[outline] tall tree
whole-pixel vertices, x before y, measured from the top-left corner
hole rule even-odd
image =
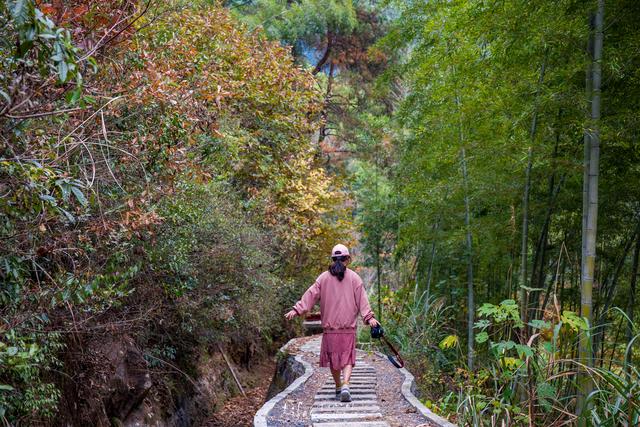
[[[523,213],[522,228],[520,279],[520,310],[522,319],[526,321],[527,315],[527,288],[528,245],[529,223],[529,202],[531,182],[531,173],[533,162],[533,148],[538,127],[538,117],[539,99],[546,69],[548,51],[546,51],[540,69],[540,73],[534,101],[534,106],[529,133],[530,145],[527,152],[527,164],[525,176],[525,183],[523,195],[522,209]]]
[[[470,220],[470,204],[468,190],[468,179],[466,153],[464,145],[461,150],[461,161],[464,184],[465,223],[467,270],[467,326],[467,362],[469,371],[474,369],[474,316],[475,312],[474,293],[473,270],[473,255],[472,236]]]
[[[592,78],[591,104],[589,125],[585,132],[589,134],[585,140],[588,144],[588,159],[585,157],[585,163],[588,167],[588,179],[586,195],[588,199],[587,207],[586,228],[583,232],[585,236],[584,260],[582,264],[581,305],[580,313],[582,317],[586,319],[590,326],[592,322],[593,289],[595,270],[598,211],[598,189],[600,146],[601,89],[602,75],[602,62],[604,15],[604,0],[597,0],[597,8],[594,18],[593,33]],[[582,413],[585,409],[586,399],[592,389],[593,385],[588,372],[582,371],[578,383],[579,388],[577,406],[578,413]],[[589,367],[593,365],[593,359],[590,334],[581,334],[579,348],[579,357],[582,363]]]

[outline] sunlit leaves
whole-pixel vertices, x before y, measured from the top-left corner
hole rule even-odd
[[[141,32],[137,40],[139,59],[144,62],[145,72],[134,72],[132,81],[140,97],[138,102],[164,110],[167,118],[163,124],[162,152],[172,151],[176,154],[163,160],[164,167],[173,172],[186,170],[233,181],[246,201],[246,206],[263,212],[265,224],[274,230],[282,241],[282,255],[315,249],[334,227],[325,221],[324,215],[340,203],[341,195],[333,189],[329,177],[316,161],[317,148],[313,144],[313,133],[319,125],[320,96],[312,76],[296,67],[288,50],[277,43],[267,41],[261,32],[246,33],[246,28],[230,17],[226,11],[217,7],[203,6],[176,14],[171,14],[158,21],[151,32]]]
[[[579,315],[571,311],[566,310],[562,312],[561,317],[562,321],[566,324],[575,332],[580,332],[588,330],[588,324],[585,318],[580,317]]]
[[[448,335],[439,343],[439,347],[444,350],[453,348],[457,346],[458,346],[459,340],[458,336],[456,335]]]
[[[477,311],[480,316],[485,316],[491,318],[494,322],[499,323],[509,321],[513,322],[515,327],[523,327],[524,325],[520,317],[519,308],[515,301],[510,299],[501,302],[500,304],[496,305],[489,303],[484,303]]]

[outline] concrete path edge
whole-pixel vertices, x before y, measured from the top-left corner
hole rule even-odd
[[[308,362],[304,361],[301,355],[296,355],[294,359],[295,362],[301,364],[304,368],[304,373],[290,384],[287,388],[272,398],[263,405],[254,416],[254,427],[268,427],[267,418],[270,412],[275,406],[279,402],[285,398],[308,380],[314,370],[312,366]],[[279,351],[283,353],[286,353],[288,347],[292,344],[295,338],[285,344]],[[291,358],[291,355],[286,356]]]
[[[440,427],[457,427],[457,425],[452,423],[444,418],[437,415],[431,411],[417,398],[413,392],[415,388],[415,377],[405,368],[400,368],[399,371],[404,375],[404,380],[401,388],[401,392],[405,399],[421,413],[426,419]],[[388,360],[387,356],[381,353],[376,351],[375,354],[386,361]]]

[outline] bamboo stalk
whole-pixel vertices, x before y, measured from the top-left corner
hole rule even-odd
[[[600,141],[599,123],[601,114],[601,90],[604,10],[604,0],[598,0],[593,29],[592,84],[590,126],[586,131],[589,137],[589,146],[587,194],[588,198],[587,209],[586,228],[583,235],[584,247],[584,253],[582,273],[581,300],[580,314],[585,319],[590,327],[592,320],[593,297],[592,299],[596,257],[597,226],[598,216],[598,192]],[[586,417],[581,416],[585,410],[586,400],[594,387],[588,373],[582,370],[578,378],[578,395],[576,412],[579,416],[579,425],[586,425]],[[589,334],[585,332],[580,335],[579,348],[579,360],[588,367],[593,366],[592,342]]]

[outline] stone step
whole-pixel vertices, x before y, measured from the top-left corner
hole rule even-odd
[[[352,398],[358,397],[364,395],[375,395],[375,390],[351,390],[350,393]],[[315,397],[322,397],[327,396],[331,397],[336,398],[336,395],[334,391],[327,391],[323,392],[318,392]]]
[[[353,407],[370,406],[376,405],[378,404],[377,400],[358,400],[354,402],[342,402],[336,400],[332,401],[316,401],[312,408],[316,408],[318,409],[325,408],[329,408],[340,409]]]
[[[377,405],[360,405],[358,406],[347,406],[343,407],[329,406],[312,407],[311,413],[326,413],[328,412],[335,413],[362,412],[362,413],[371,412],[380,412],[380,407]]]
[[[363,381],[359,382],[349,383],[349,386],[352,387],[375,387],[377,384],[377,382],[373,381]],[[331,387],[336,388],[335,384],[331,384]]]
[[[376,394],[353,394],[352,392],[352,400],[373,400],[377,399],[377,398]],[[326,394],[315,395],[315,400],[318,401],[337,400],[335,393],[330,393]]]
[[[313,427],[391,427],[388,423],[384,421],[357,421],[353,422],[342,422],[334,423],[336,422],[317,423],[313,423]]]
[[[372,382],[370,383],[362,383],[358,384],[350,383],[349,385],[349,389],[352,390],[371,389],[375,389],[377,386],[377,384]],[[336,389],[334,384],[328,384],[321,387],[320,390],[327,391],[335,391]]]
[[[350,389],[361,389],[367,387],[373,389],[377,388],[377,384],[374,382],[368,382],[364,383],[350,383],[349,385]],[[335,390],[335,385],[330,385],[332,386],[327,386],[326,389],[330,389]]]
[[[353,386],[349,387],[350,392],[354,393],[362,393],[363,391],[368,392],[374,393],[375,391],[375,386],[363,386],[355,388]],[[328,394],[326,393],[331,393],[335,394],[335,387],[330,387],[332,388],[322,388],[317,391],[317,393]]]
[[[373,372],[368,372],[360,374],[361,373],[355,372],[352,375],[351,373],[351,378],[352,380],[356,379],[365,378],[377,378],[378,376],[379,375]],[[339,377],[343,379],[345,378],[341,377]]]
[[[377,379],[377,375],[371,374],[365,374],[361,375],[357,374],[352,374],[350,378],[350,381],[356,380],[369,379]],[[333,382],[333,381],[332,377],[326,382]],[[345,379],[341,377],[341,381]]]
[[[380,419],[382,418],[382,414],[379,412],[374,413],[344,413],[340,414],[330,413],[326,414],[314,413],[311,414],[311,418],[312,422],[331,421],[370,421]]]
[[[377,386],[374,384],[366,384],[358,385],[350,384],[349,388],[351,391],[358,390],[368,390],[373,389]],[[319,390],[326,391],[334,391],[334,393],[336,389],[334,385],[326,385],[328,386],[324,386]]]

